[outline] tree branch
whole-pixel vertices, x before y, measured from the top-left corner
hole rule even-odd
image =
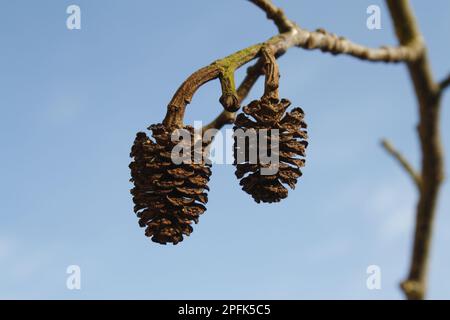
[[[369,48],[352,42],[343,37],[332,34],[323,29],[318,29],[313,32],[308,31],[299,27],[292,21],[287,18],[281,9],[272,4],[271,0],[248,0],[264,11],[269,19],[273,20],[280,33],[295,29],[297,34],[296,37],[296,46],[308,49],[319,49],[325,52],[329,52],[333,54],[347,54],[363,60],[391,62],[410,61],[416,60],[421,54],[424,49],[424,45],[420,38],[413,41],[409,42],[402,46],[394,47],[383,46],[379,48]]]
[[[379,62],[415,61],[422,53],[424,49],[422,39],[416,39],[398,47],[391,47],[369,48],[352,42],[342,37],[337,36],[322,29],[313,32],[305,31],[286,18],[281,10],[277,8],[268,0],[250,0],[264,10],[271,17],[282,31],[289,27],[288,31],[282,33],[269,39],[265,42],[248,47],[197,71],[188,78],[177,91],[168,106],[167,114],[163,122],[166,126],[183,127],[183,119],[186,106],[191,100],[197,89],[207,82],[217,78],[225,72],[230,73],[258,56],[262,47],[267,46],[278,57],[292,47],[299,47],[311,50],[316,49],[334,54],[346,54],[364,60]],[[221,97],[226,97],[227,93],[223,93]]]
[[[392,156],[396,159],[403,168],[413,180],[413,181],[420,192],[421,186],[421,178],[420,176],[415,170],[412,166],[402,154],[398,151],[395,148],[388,140],[384,139],[383,139],[381,143],[384,149]]]
[[[169,104],[167,108],[167,113],[162,123],[168,127],[174,127],[179,128],[183,127],[183,120],[186,107],[191,101],[196,91],[204,84],[219,77],[229,77],[230,72],[234,74],[234,70],[238,68],[249,61],[253,60],[259,53],[262,44],[258,44],[239,51],[220,60],[214,62],[208,66],[202,68],[195,72],[189,77],[183,83],[176,92]],[[222,89],[229,88],[231,92],[225,91],[222,93],[221,100],[229,94],[233,94],[231,86],[226,87],[222,81]]]
[[[435,215],[437,199],[443,178],[443,157],[440,136],[439,124],[440,108],[440,92],[439,87],[433,80],[431,69],[425,49],[416,60],[408,61],[407,65],[414,87],[419,107],[419,134],[422,157],[421,180],[421,189],[418,203],[414,239],[413,251],[408,278],[400,286],[408,299],[421,299],[425,297],[427,282],[427,271],[430,252],[432,233],[432,228]],[[404,45],[422,39],[417,23],[407,0],[386,0],[400,44]]]

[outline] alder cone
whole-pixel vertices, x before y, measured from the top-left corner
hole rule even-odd
[[[180,130],[187,130],[191,137],[191,142],[180,139],[171,142],[172,131],[160,123],[149,127],[152,132],[153,141],[143,132],[138,132],[130,155],[133,159],[129,166],[131,170],[131,180],[134,184],[131,194],[133,195],[134,211],[139,219],[139,225],[146,228],[145,232],[146,236],[151,237],[152,241],[162,244],[171,243],[176,244],[182,241],[184,236],[188,236],[193,232],[192,222],[198,223],[199,218],[206,210],[208,183],[211,173],[210,166],[203,158],[199,161],[193,161],[195,152],[193,145],[194,131],[192,127],[187,126]],[[185,161],[179,164],[173,162],[171,156],[172,148],[180,142],[191,145],[190,161]]]
[[[286,113],[287,108],[292,104],[286,99],[277,99],[263,96],[260,100],[254,100],[247,106],[243,108],[243,112],[238,115],[235,122],[234,130],[242,129],[244,133],[250,130],[256,130],[258,142],[251,144],[250,139],[245,139],[244,151],[235,138],[234,145],[234,164],[236,168],[235,174],[239,180],[243,190],[252,196],[257,203],[264,202],[269,203],[278,202],[288,196],[288,190],[285,185],[294,189],[298,179],[302,174],[300,168],[305,165],[305,153],[307,146],[307,126],[304,120],[304,111],[300,108],[295,108]],[[267,150],[260,150],[260,141],[261,137],[258,133],[263,129],[267,129],[269,133],[266,138],[268,150],[274,138],[278,140],[278,156],[279,162],[270,165],[261,161],[260,156],[260,151],[267,152]],[[271,167],[277,173],[266,175],[261,173],[261,169]],[[249,153],[257,151],[257,161],[252,163]],[[278,139],[270,134],[270,129],[278,129]],[[241,152],[241,161],[237,158]]]

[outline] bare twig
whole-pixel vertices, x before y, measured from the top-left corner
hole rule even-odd
[[[235,119],[235,113],[224,110],[223,112],[218,115],[215,119],[208,124],[204,126],[203,125],[202,131],[203,133],[210,129],[219,129],[228,124],[233,124]]]
[[[347,54],[363,60],[391,62],[410,61],[416,60],[421,54],[424,49],[423,42],[419,38],[398,47],[393,47],[383,46],[379,48],[369,48],[352,42],[343,37],[330,33],[323,29],[318,29],[313,32],[308,31],[299,27],[293,22],[287,18],[282,10],[278,8],[269,0],[248,0],[266,12],[268,18],[273,20],[279,31],[284,32],[294,29],[296,30],[296,46],[308,49],[319,49],[325,52],[329,52],[333,54]]]
[[[440,91],[442,92],[447,88],[450,86],[450,73],[449,73],[446,78],[443,79],[439,84]]]
[[[295,28],[295,24],[286,17],[283,10],[273,5],[271,1],[263,0],[248,0],[257,6],[265,12],[266,12],[268,19],[273,20],[278,29],[280,33],[286,32],[294,28]]]
[[[408,299],[421,299],[425,297],[427,282],[427,272],[431,243],[433,222],[435,217],[436,205],[441,184],[443,180],[443,156],[440,138],[439,122],[440,104],[440,94],[439,87],[433,80],[431,70],[426,51],[421,54],[415,61],[408,61],[407,65],[414,87],[419,107],[419,135],[421,146],[422,159],[421,178],[421,190],[417,210],[416,223],[412,258],[408,278],[400,285]],[[407,0],[386,0],[393,20],[398,38],[401,44],[407,44],[422,39],[417,23]]]
[[[388,140],[384,139],[383,139],[381,143],[383,147],[390,155],[394,157],[413,180],[420,192],[421,186],[421,179],[420,175],[400,152],[396,150],[394,146]]]

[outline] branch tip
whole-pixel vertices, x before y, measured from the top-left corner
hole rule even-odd
[[[257,6],[265,12],[268,19],[272,20],[277,27],[280,33],[286,32],[294,28],[295,24],[286,17],[282,9],[277,7],[269,0],[248,0]]]
[[[439,84],[439,89],[442,94],[446,88],[450,87],[450,72]]]
[[[420,191],[421,187],[421,183],[422,184],[420,175],[417,173],[413,167],[403,155],[398,151],[396,149],[392,144],[391,142],[384,138],[381,142],[382,147],[393,157],[398,161],[401,166],[407,173],[412,179],[415,184]]]

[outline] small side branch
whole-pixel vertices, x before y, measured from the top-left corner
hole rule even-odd
[[[420,175],[419,175],[413,167],[403,155],[397,150],[395,148],[392,144],[392,143],[385,139],[384,138],[381,142],[382,146],[392,157],[398,161],[401,166],[407,173],[411,178],[419,190],[421,189],[421,185],[422,183]]]
[[[295,24],[286,17],[282,9],[279,8],[272,4],[272,2],[267,0],[248,0],[257,6],[261,9],[267,14],[267,18],[273,21],[277,27],[280,33],[288,31],[294,28]]]
[[[219,130],[224,126],[228,124],[233,124],[235,119],[235,113],[224,110],[223,112],[218,115],[215,119],[205,126],[204,125],[202,129],[203,135],[207,130],[211,129],[215,129]],[[213,138],[213,137],[214,136],[210,137]]]
[[[446,78],[443,79],[439,84],[439,88],[441,93],[445,91],[444,90],[448,88],[449,86],[450,88],[450,73],[449,73]]]
[[[240,108],[239,101],[236,91],[235,86],[234,74],[234,70],[226,70],[226,69],[221,72],[219,77],[221,85],[222,94],[219,100],[225,110],[229,112],[235,112]]]
[[[257,63],[247,69],[247,74],[246,76],[240,85],[236,90],[239,104],[245,99],[252,88],[258,79],[263,73],[263,62],[261,58]],[[223,110],[212,122],[203,127],[203,132],[211,128],[219,130],[226,125],[234,123],[236,113]]]
[[[279,86],[279,71],[275,56],[270,48],[262,47],[262,58],[264,62],[264,66],[263,70],[265,75],[265,81],[264,96],[269,97],[272,99],[279,100],[279,94],[278,90]]]

